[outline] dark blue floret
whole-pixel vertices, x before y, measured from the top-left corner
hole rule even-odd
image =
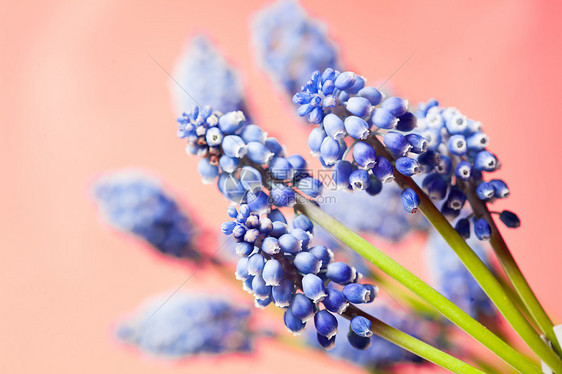
[[[505,210],[500,213],[500,219],[506,226],[507,227],[512,228],[516,228],[520,226],[520,220],[518,216],[514,213],[510,211]]]
[[[489,223],[483,218],[479,218],[481,219],[476,219],[474,222],[474,232],[478,239],[483,240],[489,240],[491,237],[491,227]]]

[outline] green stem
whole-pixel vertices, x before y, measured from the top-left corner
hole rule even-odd
[[[492,364],[477,358],[475,359],[474,360],[475,364],[482,368],[486,373],[491,374],[506,374],[507,367],[501,369],[496,367]]]
[[[395,170],[395,180],[401,188],[412,188],[420,198],[420,204],[419,208],[430,222],[455,252],[459,258],[511,326],[533,351],[556,372],[562,373],[562,361],[554,352],[541,338],[514,303],[507,295],[504,289],[497,279],[461,236],[456,231],[431,200],[412,179],[401,174]],[[385,146],[375,137],[368,138],[374,146],[377,154],[393,160],[392,156]]]
[[[513,300],[523,314],[531,324],[537,331],[541,329],[539,327],[535,321],[532,317],[528,309],[520,296],[515,290],[510,282],[506,277],[503,271],[496,269],[495,272],[496,277],[501,284],[507,294],[511,300]],[[501,273],[498,272],[501,271]]]
[[[444,334],[446,328],[450,326],[448,323],[443,323],[442,315],[429,305],[417,295],[413,294],[405,289],[404,286],[391,279],[388,275],[381,273],[376,273],[370,269],[366,269],[366,274],[362,274],[367,278],[376,282],[378,286],[384,290],[394,300],[398,299],[405,302],[415,313],[420,315],[426,319],[428,323],[431,323],[439,329],[439,334]],[[507,367],[499,368],[495,367],[493,363],[488,362],[474,354],[470,354],[469,357],[477,366],[483,369],[486,373],[493,374],[506,373]],[[499,326],[495,330],[485,325],[500,338],[509,343],[508,338],[502,335]]]
[[[446,317],[465,331],[521,373],[542,373],[536,364],[503,341],[457,306],[398,263],[393,260],[366,240],[312,203],[304,199],[299,199],[298,209],[333,235],[391,277],[404,285],[418,295]]]
[[[494,221],[485,203],[478,198],[473,184],[464,182],[461,185],[476,216],[483,218],[491,225],[492,233],[490,243],[499,261],[505,272],[535,323],[551,343],[556,352],[562,356],[562,350],[553,330],[554,325],[532,290],[521,271],[505,242]]]
[[[367,277],[372,279],[377,282],[379,286],[394,297],[406,302],[406,304],[416,312],[433,321],[437,321],[443,317],[433,308],[416,295],[413,295],[402,287],[398,286],[390,282],[388,277],[380,275],[376,276],[371,276],[367,275]]]
[[[454,373],[478,373],[483,374],[484,372],[434,347],[399,330],[369,315],[352,305],[349,306],[345,313],[346,318],[352,317],[356,315],[360,315],[370,320],[373,333],[419,356],[444,368]]]

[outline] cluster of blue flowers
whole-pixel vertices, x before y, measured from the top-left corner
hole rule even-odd
[[[298,3],[293,0],[281,0],[269,7],[265,8],[258,13],[253,22],[252,33],[254,45],[259,63],[275,82],[283,87],[287,93],[291,95],[299,89],[308,79],[311,73],[315,70],[338,66],[338,54],[335,46],[328,37],[323,24],[310,18]]]
[[[199,259],[201,255],[193,243],[195,231],[190,220],[171,194],[165,190],[157,180],[141,172],[128,170],[110,174],[99,179],[94,185],[93,192],[100,211],[107,222],[118,229],[136,236],[146,241],[163,254],[178,258]]]
[[[171,80],[171,91],[176,110],[179,112],[191,107],[199,102],[212,104],[215,109],[224,112],[242,110],[245,106],[242,83],[238,73],[225,59],[206,37],[199,35],[190,42],[176,65],[174,72],[175,80]]]
[[[270,137],[257,125],[247,123],[244,114],[240,111],[230,112],[224,114],[212,110],[210,106],[203,108],[196,106],[191,112],[178,119],[179,124],[178,137],[188,139],[187,152],[202,157],[198,167],[203,183],[209,184],[217,180],[219,190],[234,203],[248,203],[252,210],[259,212],[269,209],[271,205],[279,207],[293,206],[297,200],[293,187],[313,199],[321,193],[322,183],[307,172],[307,163],[301,155],[285,156],[285,150],[276,138]],[[262,190],[265,186],[269,191],[269,195]]]
[[[178,294],[168,300],[168,295],[156,298],[140,308],[139,312],[134,316],[120,325],[116,330],[116,334],[119,339],[129,344],[135,345],[144,352],[156,356],[168,358],[180,358],[202,354],[216,354],[234,352],[248,352],[252,350],[254,333],[248,329],[251,313],[249,309],[237,306],[225,299],[203,295]]]
[[[352,345],[347,342],[343,342],[335,346],[332,350],[327,352],[330,356],[346,360],[356,365],[366,368],[384,370],[400,364],[408,363],[422,364],[426,362],[418,356],[407,351],[377,336],[371,336],[371,345],[364,350],[357,350]],[[428,326],[421,320],[384,304],[377,303],[365,308],[365,311],[388,324],[415,337],[428,336]],[[307,339],[310,345],[318,346],[314,334],[311,330],[307,330]],[[350,322],[339,316],[337,318],[341,326],[350,329]]]
[[[349,302],[357,304],[371,302],[377,294],[377,287],[357,283],[361,277],[357,271],[346,263],[333,261],[333,252],[324,246],[308,247],[312,238],[313,224],[305,215],[296,215],[289,230],[286,218],[276,207],[287,207],[295,204],[301,193],[312,199],[320,195],[322,183],[308,174],[306,162],[302,156],[296,155],[285,157],[285,150],[276,139],[268,137],[258,126],[245,123],[242,112],[230,112],[223,115],[208,108],[196,108],[180,120],[180,137],[188,139],[188,147],[208,147],[205,151],[191,152],[203,156],[199,164],[199,171],[205,183],[210,183],[217,179],[219,190],[240,208],[231,205],[227,213],[233,220],[222,224],[223,233],[232,236],[237,243],[236,252],[241,258],[237,264],[236,276],[244,282],[244,288],[254,294],[257,306],[265,307],[272,302],[280,307],[287,308],[285,314],[285,324],[294,333],[301,331],[309,319],[314,318],[319,340],[326,348],[333,346],[337,329],[337,320],[332,313],[340,314],[344,312]],[[358,348],[372,334],[369,320],[359,316],[354,318],[356,327],[353,337]],[[192,142],[197,135],[206,142]],[[320,309],[320,301],[325,308]]]
[[[430,275],[435,286],[442,294],[467,313],[473,317],[479,320],[496,316],[496,311],[491,301],[451,248],[446,242],[435,230],[429,237],[426,247],[426,260]],[[489,266],[489,259],[487,253],[478,240],[472,239],[468,239],[469,244],[482,261]]]
[[[375,87],[365,86],[365,79],[351,71],[341,72],[329,68],[321,72],[315,71],[311,78],[293,98],[294,103],[300,105],[296,112],[310,123],[321,125],[312,130],[308,139],[308,144],[313,155],[318,155],[323,166],[334,168],[333,179],[337,188],[349,190],[364,190],[371,195],[377,195],[382,189],[382,184],[394,180],[393,162],[381,155],[377,155],[371,141],[371,136],[382,135],[384,144],[396,158],[394,166],[398,172],[407,176],[412,176],[421,172],[430,172],[437,166],[436,157],[433,152],[427,150],[428,143],[421,135],[410,132],[416,127],[416,116],[408,110],[408,102],[398,97],[384,98],[381,92]],[[419,198],[412,189],[405,189],[401,197],[405,209],[410,212],[415,212],[420,202]],[[345,160],[348,153],[352,153],[353,162]],[[347,140],[353,141],[348,148]]]
[[[290,96],[308,79],[312,71],[336,66],[337,52],[326,36],[321,25],[308,17],[298,2],[290,0],[282,0],[259,12],[255,19],[254,30],[255,46],[264,65],[274,78],[283,82]],[[182,87],[189,87],[189,92],[201,102],[209,103],[221,112],[243,109],[242,88],[234,68],[228,65],[206,38],[199,36],[192,41],[190,48],[181,59],[176,69],[176,76]],[[374,199],[366,194],[347,194],[329,190],[324,196],[336,196],[340,203],[321,206],[326,210],[351,228],[375,234],[393,241],[398,241],[410,232],[425,229],[427,224],[422,216],[404,214],[400,201],[400,190],[395,186],[390,186]],[[173,94],[179,107],[185,108],[193,105],[192,101],[178,85],[174,84]],[[378,216],[366,221],[360,214],[350,214],[356,211],[349,207],[367,203]],[[275,45],[276,54],[265,48],[268,44],[272,49]],[[390,200],[399,204],[388,204]],[[206,147],[195,147],[201,150]],[[356,227],[355,223],[362,227]]]
[[[435,99],[420,105],[416,113],[418,120],[418,127],[415,131],[427,140],[429,151],[439,155],[438,165],[434,172],[424,178],[421,186],[432,200],[441,204],[441,211],[450,221],[458,218],[467,199],[466,188],[474,188],[479,199],[485,202],[506,198],[509,194],[508,185],[502,180],[498,179],[484,180],[484,173],[496,171],[500,167],[500,163],[495,155],[486,149],[490,141],[487,135],[481,131],[481,123],[468,118],[457,109],[453,107],[441,107]],[[481,240],[486,240],[490,238],[492,230],[487,220],[482,217],[472,217],[473,230],[477,238]],[[519,219],[513,212],[503,210],[500,214],[500,220],[508,227],[514,228],[520,225]],[[457,219],[455,226],[460,235],[466,238],[470,237],[471,221],[466,217]]]
[[[284,215],[278,210],[273,210],[266,216],[253,212],[248,204],[241,204],[238,211],[233,205],[228,210],[228,214],[235,221],[227,221],[222,226],[222,230],[225,235],[231,235],[237,243],[236,253],[241,257],[237,264],[236,277],[243,282],[245,290],[254,295],[256,306],[264,307],[273,302],[278,307],[285,308],[284,321],[287,328],[296,334],[304,329],[307,321],[313,318],[318,337],[318,342],[326,349],[333,347],[338,329],[338,321],[334,314],[343,314],[350,303],[359,304],[372,302],[379,291],[374,285],[358,283],[362,276],[353,267],[343,262],[334,262],[333,252],[324,245],[309,246],[313,236],[314,225],[304,214],[294,216],[290,230]],[[348,337],[349,343],[360,350],[368,346],[372,334],[370,320],[357,315],[352,320],[352,332]]]

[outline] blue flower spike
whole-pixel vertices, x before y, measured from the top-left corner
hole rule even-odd
[[[123,170],[100,178],[94,184],[93,193],[99,209],[103,217],[111,226],[144,240],[160,253],[172,257],[193,260],[200,260],[201,254],[194,243],[195,235],[197,230],[189,217],[180,206],[171,193],[167,191],[157,179],[143,172],[132,170]],[[231,223],[220,228],[227,233],[231,233],[235,225]]]
[[[482,126],[480,122],[472,120],[453,107],[441,107],[437,101],[433,99],[426,103],[420,104],[415,114],[418,120],[419,127],[411,133],[424,137],[428,142],[429,151],[419,154],[417,159],[423,172],[432,172],[423,179],[422,188],[434,202],[440,202],[446,197],[445,203],[439,205],[441,212],[450,220],[455,220],[459,215],[469,195],[474,194],[485,204],[490,203],[497,199],[502,199],[509,196],[509,189],[504,181],[497,179],[487,180],[486,174],[498,170],[500,164],[496,156],[488,150],[489,138],[482,130]],[[461,218],[455,223],[455,228],[464,239],[470,238],[471,227],[479,240],[489,240],[491,233],[490,223],[483,219],[475,219],[472,224],[467,218]],[[503,215],[509,227],[517,227],[517,220],[507,213]],[[408,140],[413,135],[407,134]],[[500,212],[500,220],[504,221]],[[433,156],[439,156],[439,161]]]
[[[338,67],[338,57],[337,48],[328,36],[323,24],[307,15],[304,9],[295,1],[278,1],[258,12],[252,23],[252,37],[258,61],[274,82],[291,95],[307,82],[312,72],[316,70],[321,70],[331,67]],[[326,79],[326,77],[318,77],[319,91],[326,95],[330,95],[335,89],[333,79]],[[313,103],[310,113],[319,105],[313,101],[314,96],[309,94],[297,97],[292,101],[298,105],[305,105]]]
[[[231,235],[237,244],[236,253],[241,257],[236,268],[236,277],[243,282],[243,289],[254,295],[256,306],[261,308],[271,304],[287,309],[284,318],[285,324],[290,331],[297,333],[301,331],[308,320],[315,318],[315,324],[326,348],[333,347],[338,327],[333,313],[340,314],[345,312],[349,302],[372,302],[376,293],[376,287],[357,283],[360,279],[355,269],[344,263],[333,263],[333,252],[324,246],[310,246],[314,230],[313,222],[306,215],[298,214],[290,222],[278,208],[294,205],[297,198],[294,188],[315,198],[320,193],[322,184],[305,171],[306,161],[297,154],[284,159],[282,146],[263,149],[261,141],[264,135],[254,127],[246,131],[245,123],[225,137],[215,154],[225,158],[223,162],[229,170],[222,170],[221,162],[216,163],[220,174],[229,173],[218,186],[235,203],[227,209],[227,215],[234,220],[221,224],[223,234]],[[344,176],[350,171],[347,183],[351,180],[357,186],[360,181],[365,189],[374,177],[366,169],[356,169],[351,163],[340,161]],[[348,295],[337,287],[347,286],[357,284],[361,289]],[[341,141],[323,135],[323,143],[335,141],[341,152]],[[265,203],[258,204],[260,208],[255,209],[255,201],[265,196]],[[376,161],[376,155],[372,154],[369,167]],[[351,175],[355,172],[360,172],[357,182]],[[326,154],[328,146],[324,145],[319,152]],[[231,122],[224,122],[226,130]],[[222,117],[216,113],[219,124]],[[264,161],[263,167],[255,165]],[[317,305],[324,305],[325,309],[320,309]],[[261,173],[259,168],[269,172]],[[340,153],[333,160],[338,160]]]
[[[173,101],[177,110],[182,111],[199,103],[207,103],[223,113],[240,110],[245,107],[242,81],[234,67],[230,65],[208,38],[199,35],[192,39],[177,63],[173,75],[178,82],[171,85]],[[189,88],[190,95],[185,94],[184,87]]]
[[[253,338],[257,333],[250,330],[250,324],[251,310],[232,303],[226,298],[184,293],[179,293],[170,299],[166,294],[151,300],[141,307],[139,311],[119,325],[116,331],[117,338],[124,343],[137,347],[144,353],[167,359],[180,359],[190,357],[195,357],[202,354],[221,354],[245,352],[253,351]],[[164,302],[166,308],[160,308]]]

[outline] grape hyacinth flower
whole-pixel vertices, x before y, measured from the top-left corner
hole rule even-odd
[[[309,17],[296,0],[280,0],[259,12],[253,21],[252,28],[253,42],[258,62],[270,76],[274,82],[281,86],[290,96],[299,89],[301,85],[305,83],[313,71],[329,67],[338,66],[338,55],[336,47],[328,37],[323,24]]]
[[[418,119],[418,127],[415,131],[427,140],[430,153],[440,156],[433,159],[425,158],[420,162],[423,167],[437,163],[437,168],[425,177],[421,185],[425,191],[435,203],[440,205],[442,214],[451,219],[455,219],[460,214],[469,193],[473,190],[476,197],[484,203],[488,203],[509,196],[509,189],[504,181],[497,179],[485,180],[486,173],[493,172],[499,168],[500,164],[496,156],[487,150],[489,143],[489,138],[482,130],[481,123],[468,118],[457,109],[453,107],[441,107],[437,101],[433,99],[428,102],[420,104],[415,113]],[[483,217],[477,215],[463,222],[460,228],[464,235],[472,226],[477,237],[481,240],[488,240],[491,235],[490,223]],[[519,220],[516,215],[512,212],[515,221]],[[507,223],[506,227],[516,227]]]
[[[324,167],[335,167],[333,180],[339,189],[362,190],[371,195],[381,194],[382,183],[395,179],[402,188],[401,201],[405,210],[414,214],[419,206],[445,237],[458,239],[448,224],[409,177],[426,174],[421,186],[449,221],[457,220],[455,227],[464,239],[470,238],[471,230],[478,239],[504,244],[490,216],[486,203],[508,195],[509,191],[504,181],[484,179],[485,173],[494,171],[500,166],[497,157],[486,149],[487,137],[479,131],[479,124],[464,117],[453,108],[436,109],[437,101],[421,107],[422,116],[408,111],[408,102],[398,97],[386,97],[374,87],[365,87],[365,79],[352,72],[339,72],[333,67],[317,71],[293,98],[298,114],[312,124],[320,124],[309,137],[309,147]],[[280,307],[287,307],[284,318],[286,326],[293,331],[300,331],[309,319],[314,320],[319,344],[325,348],[333,347],[337,330],[337,319],[332,313],[346,313],[342,302],[361,303],[369,301],[376,290],[373,286],[356,284],[360,277],[355,269],[331,261],[331,257],[319,249],[309,250],[313,227],[287,221],[277,208],[292,207],[309,215],[326,227],[333,226],[335,235],[361,253],[363,249],[342,233],[345,229],[314,207],[322,190],[322,183],[300,170],[307,162],[290,162],[279,142],[266,136],[257,126],[248,124],[241,111],[223,114],[207,107],[195,109],[180,120],[179,136],[188,139],[188,152],[202,157],[198,167],[203,183],[217,182],[220,191],[238,206],[228,210],[234,221],[223,224],[222,230],[239,243],[236,252],[242,257],[238,264],[236,276],[244,281],[244,288],[254,294],[257,306],[264,307],[278,297]],[[495,292],[497,281],[464,242],[456,240],[455,249],[511,324],[536,353],[551,365],[556,365],[555,357],[546,349],[514,305]],[[377,319],[359,319],[351,306],[351,314],[342,314],[351,320],[352,334],[348,335],[350,346],[366,349],[370,342],[370,323]],[[286,54],[295,51],[278,40],[286,26],[265,37],[267,47],[280,48]],[[515,214],[505,211],[497,214],[506,227],[518,227],[521,223]],[[536,322],[552,343],[557,343],[550,335],[552,325],[547,316],[539,314]],[[468,317],[445,308],[443,314],[462,327],[467,325]],[[294,85],[294,78],[284,79],[300,70],[291,65],[282,76],[285,86]],[[527,300],[531,291],[515,283],[516,290]],[[335,293],[330,286],[336,279],[343,287],[333,289],[340,292],[335,300],[329,298]],[[459,218],[467,200],[473,207],[473,212]],[[452,305],[439,294],[431,305]],[[494,351],[502,342],[483,342]],[[418,122],[430,115],[429,131],[425,122],[418,128]],[[532,317],[541,305],[530,305]],[[288,300],[289,289],[299,290]],[[306,52],[322,50],[307,45]],[[315,38],[306,36],[301,39],[308,43]],[[307,199],[306,203],[295,203],[300,198]],[[283,265],[286,258],[292,266]],[[276,55],[268,50],[267,57]],[[268,19],[266,25],[276,24]],[[474,203],[475,195],[480,205]]]
[[[286,327],[294,333],[301,333],[309,320],[313,320],[321,342],[325,340],[333,342],[338,330],[338,322],[333,314],[342,314],[350,303],[361,304],[372,302],[378,293],[377,288],[371,285],[358,283],[360,275],[354,268],[344,262],[334,262],[333,252],[323,245],[311,246],[314,226],[306,216],[298,215],[293,219],[291,227],[286,224],[287,220],[277,211],[276,215],[259,214],[251,209],[249,205],[243,204],[237,209],[232,206],[227,211],[233,219],[222,224],[223,234],[230,235],[238,242],[237,252],[241,257],[237,265],[236,277],[244,282],[246,291],[254,295],[257,307],[264,307],[272,303],[279,307],[286,308],[284,318]]]
[[[553,334],[553,323],[537,300],[496,227],[486,204],[493,199],[507,196],[509,192],[504,181],[485,181],[485,173],[496,171],[500,165],[496,156],[487,150],[488,138],[481,132],[479,123],[468,119],[454,108],[440,108],[435,100],[422,106],[415,115],[408,111],[408,102],[398,97],[385,98],[373,87],[365,87],[365,79],[352,72],[340,72],[329,68],[321,72],[315,70],[311,78],[293,98],[293,102],[299,105],[296,113],[311,124],[319,124],[310,135],[309,144],[312,154],[319,156],[319,160],[324,167],[333,168],[333,179],[339,188],[370,191],[369,181],[379,181],[396,179],[398,184],[407,191],[402,200],[405,210],[413,213],[420,207],[432,223],[451,243],[455,242],[454,249],[508,321],[531,345],[536,344],[535,353],[555,366],[557,360],[534,333],[532,326],[511,298],[502,291],[502,285],[466,243],[458,240],[448,222],[460,218],[459,235],[466,238],[472,225],[475,236],[480,240],[490,240],[495,252],[519,295],[524,299],[541,331],[556,345],[557,339]],[[394,165],[393,175],[375,172],[379,156]],[[500,220],[512,228],[521,225],[515,214],[500,214]],[[474,211],[467,216],[459,217],[467,200]],[[420,173],[426,174],[420,184],[423,194],[411,178]],[[377,183],[372,194],[379,193],[381,189]],[[350,153],[352,166],[345,164]],[[363,146],[357,151],[349,152],[359,144]],[[365,170],[374,177],[367,179],[364,175]],[[365,342],[357,338],[355,344],[360,345]],[[375,163],[371,163],[374,149]],[[342,132],[340,121],[345,125]],[[344,171],[344,176],[335,175]],[[428,197],[436,204],[431,205]]]
[[[213,146],[205,145],[214,152],[201,152],[201,162],[213,164],[216,168],[211,175],[206,168],[198,168],[205,182],[217,181],[219,190],[234,203],[226,211],[233,220],[222,223],[221,229],[224,234],[232,237],[237,244],[236,253],[241,257],[236,268],[236,277],[243,282],[243,289],[254,295],[256,307],[264,307],[272,303],[285,309],[284,322],[288,329],[296,333],[301,332],[308,320],[313,319],[321,340],[333,341],[337,332],[337,321],[332,313],[344,313],[349,303],[360,304],[372,302],[377,295],[378,289],[372,285],[356,283],[362,278],[353,267],[341,262],[334,262],[332,251],[324,246],[309,246],[313,236],[314,225],[306,215],[297,215],[291,223],[278,208],[294,206],[298,198],[314,200],[321,193],[322,183],[306,173],[306,161],[299,155],[285,157],[284,148],[273,138],[246,136],[249,125],[241,112],[218,113],[209,108],[196,108],[179,121],[181,130],[194,132],[202,134],[218,127],[225,135],[220,144]],[[226,156],[238,160],[235,167],[228,172],[210,159]],[[189,146],[193,140],[181,133],[179,137],[187,137]]]
[[[323,183],[307,174],[307,162],[299,155],[286,156],[284,147],[274,138],[269,136],[256,125],[248,123],[242,111],[236,111],[223,114],[214,110],[209,105],[203,108],[195,106],[192,111],[179,118],[178,136],[187,140],[187,152],[201,157],[198,168],[203,183],[207,184],[216,182],[221,193],[235,203],[248,203],[251,209],[259,212],[267,210],[272,206],[289,207],[297,203],[293,187],[297,188],[300,192],[312,199],[320,195]],[[209,133],[216,134],[217,141],[209,145],[209,138],[215,139]]]
[[[209,40],[205,36],[199,35],[192,39],[179,60],[174,70],[175,81],[171,83],[171,90],[176,110],[180,112],[199,103],[206,103],[211,105],[216,109],[223,112],[241,110],[245,107],[242,82],[235,68],[231,66]],[[189,92],[188,96],[185,91]]]
[[[340,326],[340,330],[357,335],[352,339],[362,338],[362,343],[368,346],[363,350],[358,350],[352,343],[344,341],[335,345],[327,352],[330,356],[348,361],[358,366],[370,369],[378,369],[380,370],[389,369],[396,365],[407,363],[422,364],[426,363],[421,358],[377,336],[373,336],[361,337],[354,332],[354,325],[360,326],[365,322],[360,318],[354,319],[350,322],[339,316],[336,317]],[[422,321],[384,304],[378,303],[377,305],[369,306],[364,309],[377,318],[413,336],[418,336],[427,335],[429,327]],[[313,346],[326,348],[316,338],[316,332],[312,329],[307,329],[306,337],[309,344]]]
[[[438,233],[433,232],[429,237],[426,247],[426,259],[428,268],[435,286],[445,296],[470,315],[476,319],[495,317],[496,311],[490,300],[450,247]],[[469,243],[478,256],[489,266],[489,261],[486,251],[480,244],[478,240],[470,239]]]
[[[340,72],[329,67],[322,72],[317,70],[299,92],[293,96],[293,102],[298,105],[297,113],[311,124],[320,124],[310,133],[309,144],[312,154],[318,156],[323,166],[333,168],[333,179],[338,189],[366,190],[371,196],[381,192],[383,183],[391,182],[394,178],[394,166],[398,172],[406,176],[410,176],[434,171],[439,163],[432,160],[439,157],[427,153],[428,142],[419,135],[410,133],[417,125],[417,119],[408,109],[408,101],[395,96],[387,98],[375,87],[366,86],[366,79],[350,71]],[[418,198],[412,190],[403,200],[405,209],[413,214],[417,210]],[[375,151],[378,136],[395,159],[391,160]],[[350,161],[346,160],[348,154],[352,155]]]
[[[198,260],[201,256],[194,243],[195,230],[191,221],[175,199],[155,178],[141,172],[129,170],[125,170],[104,176],[96,181],[93,188],[93,193],[99,209],[104,219],[112,226],[122,231],[129,233],[146,241],[161,253],[172,257]]]
[[[205,295],[187,294],[179,294],[171,298],[166,295],[152,299],[140,308],[134,316],[119,325],[116,331],[116,337],[125,343],[136,346],[142,351],[150,355],[170,359],[175,359],[204,354],[221,354],[252,351],[254,333],[250,330],[249,325],[251,314],[250,310],[233,303],[227,299]]]

